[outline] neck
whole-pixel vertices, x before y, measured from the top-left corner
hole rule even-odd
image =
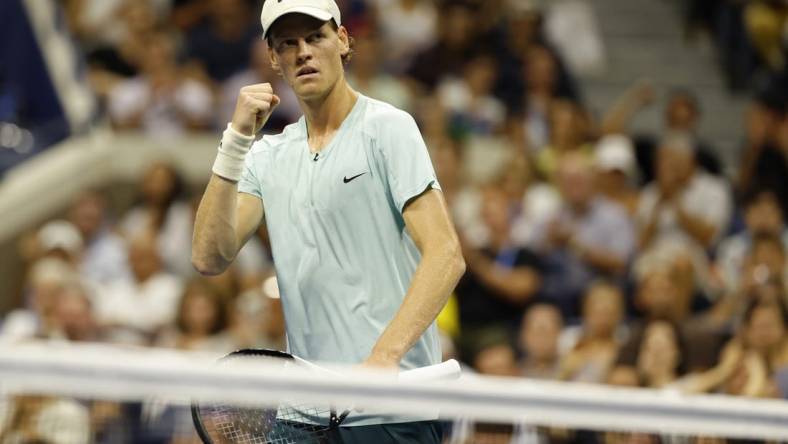
[[[333,88],[324,97],[313,99],[300,99],[301,105],[307,124],[309,137],[325,135],[338,129],[355,104],[359,95],[341,78]]]

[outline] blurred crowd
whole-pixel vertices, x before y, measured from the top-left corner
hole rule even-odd
[[[653,85],[641,81],[623,93],[611,108],[595,114],[583,99],[563,54],[543,30],[550,14],[529,1],[346,0],[338,2],[355,43],[347,74],[353,88],[411,112],[419,123],[462,242],[468,270],[439,319],[446,357],[456,357],[479,373],[759,397],[788,398],[788,123],[783,42],[769,38],[753,16],[766,13],[785,22],[784,2],[692,2],[691,23],[703,19],[707,3],[739,8],[743,32],[750,32],[758,62],[773,74],[768,88],[755,95],[743,119],[746,133],[735,168],[725,168],[715,147],[697,134],[703,111],[693,91],[676,89],[659,98]],[[265,227],[261,227],[226,274],[210,278],[198,276],[189,263],[192,225],[199,193],[191,193],[172,164],[155,163],[140,180],[136,205],[115,215],[101,190],[90,190],[76,198],[64,218],[49,222],[20,241],[20,253],[27,265],[22,307],[6,315],[0,327],[0,341],[46,338],[59,341],[95,341],[223,352],[242,347],[284,348],[284,326]],[[270,81],[282,101],[264,130],[273,133],[300,116],[297,100],[269,66],[265,42],[259,37],[259,2],[236,0],[62,0],[68,22],[87,59],[91,82],[113,126],[140,130],[152,137],[173,137],[192,130],[220,131],[229,119],[240,86]],[[664,101],[662,130],[651,135],[633,131],[630,124],[639,111]],[[476,442],[517,433],[514,429],[479,426],[473,436],[456,432],[450,442]],[[89,418],[96,430],[111,430],[117,406],[98,404]],[[599,443],[658,442],[656,438],[608,434],[595,437]],[[546,433],[559,442],[592,438],[552,430]],[[134,442],[182,442],[153,436]]]
[[[696,38],[700,35],[710,34],[713,42],[720,55],[720,61],[729,86],[732,90],[767,89],[772,81],[786,82],[788,78],[786,67],[786,55],[788,55],[788,4],[782,0],[691,0],[685,3],[687,37]]]

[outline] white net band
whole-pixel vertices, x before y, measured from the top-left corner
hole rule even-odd
[[[185,403],[195,400],[243,404],[274,404],[280,400],[295,397],[315,402],[375,407],[396,413],[428,413],[439,410],[442,417],[592,430],[621,431],[699,436],[788,440],[788,401],[746,399],[720,395],[686,396],[673,392],[605,387],[580,384],[464,375],[460,380],[432,382],[395,381],[390,375],[377,374],[350,368],[340,369],[346,377],[334,378],[297,369],[285,373],[272,371],[269,364],[262,362],[224,368],[212,365],[216,356],[167,350],[135,349],[93,345],[29,344],[0,346],[0,394],[42,394],[83,398],[134,401],[154,399]]]

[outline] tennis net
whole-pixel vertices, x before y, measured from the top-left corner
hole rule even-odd
[[[350,368],[331,368],[331,375],[294,367],[284,371],[263,359],[229,367],[215,364],[218,357],[211,354],[82,344],[26,343],[0,346],[0,443],[200,443],[193,429],[190,403],[220,403],[224,405],[273,407],[293,398],[319,405],[352,406],[354,411],[414,415],[433,415],[439,412],[446,443],[509,443],[552,442],[613,443],[636,442],[733,442],[724,439],[743,439],[773,442],[788,441],[788,402],[777,400],[756,400],[718,395],[688,396],[675,392],[619,388],[582,384],[478,376],[465,372],[458,380],[394,380],[391,375]]]

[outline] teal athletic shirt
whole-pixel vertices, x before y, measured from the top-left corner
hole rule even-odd
[[[429,188],[440,189],[427,149],[415,121],[409,114],[390,105],[359,94],[358,99],[329,144],[316,155],[308,148],[306,118],[286,127],[281,134],[264,137],[254,144],[246,158],[245,172],[239,183],[239,191],[262,199],[286,323],[288,352],[318,362],[357,364],[368,358],[374,345],[401,305],[420,259],[420,253],[406,229],[402,213],[407,202]],[[439,363],[442,355],[434,322],[402,359],[401,369],[410,369]],[[363,425],[429,418],[407,418],[351,414],[342,425]]]

